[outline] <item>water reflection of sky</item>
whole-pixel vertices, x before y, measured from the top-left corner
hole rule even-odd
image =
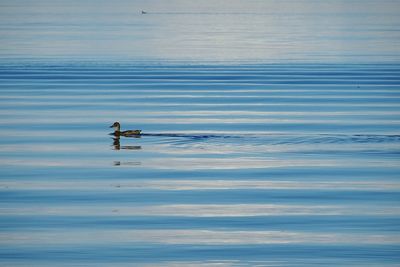
[[[278,259],[282,266],[302,265],[307,266],[329,262],[334,266],[396,265],[399,261],[399,139],[399,66],[394,64],[266,64],[272,62],[399,62],[399,1],[327,1],[305,0],[294,1],[182,0],[99,1],[5,0],[0,2],[0,116],[1,205],[0,261],[4,265],[68,266],[72,265],[115,266],[140,260],[147,266],[186,266],[217,259],[214,266],[253,266],[256,260],[268,261]],[[123,124],[123,129],[143,129],[143,138],[111,138],[108,126],[117,119]],[[222,65],[179,64],[158,64],[158,60],[225,61]],[[72,61],[98,61],[90,64],[64,64],[63,60]],[[28,60],[40,60],[50,64],[17,64]],[[227,64],[244,62],[264,62],[253,65]]]
[[[127,230],[103,230],[100,235],[98,231],[90,230],[79,231],[72,233],[49,232],[45,233],[37,232],[20,232],[18,236],[13,234],[5,233],[0,233],[0,240],[8,240],[6,241],[0,241],[0,244],[36,245],[38,241],[43,245],[77,244],[79,239],[79,244],[118,243],[150,243],[212,245],[230,245],[234,244],[238,245],[261,244],[291,244],[295,243],[336,244],[396,244],[399,237],[398,235],[390,236],[379,234],[357,234],[321,233],[299,232],[275,231],[238,231],[186,230],[142,230]]]
[[[16,1],[7,0],[0,3],[0,31],[1,41],[0,58],[12,58],[85,60],[89,59],[104,60],[160,60],[240,61],[244,60],[271,61],[339,61],[343,62],[390,61],[399,60],[400,53],[398,43],[400,36],[399,2],[387,0],[383,1],[315,1],[311,0],[291,1],[178,1],[100,1],[32,1],[28,0]],[[140,14],[141,9],[149,13],[145,15]]]

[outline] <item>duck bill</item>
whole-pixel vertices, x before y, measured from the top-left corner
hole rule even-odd
[[[113,128],[115,126],[112,125],[108,128]]]

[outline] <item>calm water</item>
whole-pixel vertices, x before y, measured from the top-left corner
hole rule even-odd
[[[56,0],[1,0],[0,5],[0,59],[13,62],[28,61],[52,61],[58,64],[62,61],[91,61],[100,62],[109,61],[126,62],[142,60],[203,62],[217,61],[222,63],[229,62],[236,64],[240,62],[279,63],[296,62],[343,63],[400,62],[400,2],[396,0],[334,0],[330,1],[308,0],[283,1],[271,0],[168,0],[115,0],[111,3],[107,0]],[[140,14],[141,9],[149,13],[145,15]]]
[[[0,266],[400,266],[400,35],[399,2],[388,1],[245,1],[202,1],[131,1],[55,1],[3,0],[0,7]],[[118,119],[124,129],[143,129],[142,137],[113,139],[109,126]]]
[[[221,264],[231,266],[264,265],[396,265],[400,260],[400,184],[399,180],[400,122],[400,67],[396,65],[273,65],[198,66],[164,65],[94,66],[48,66],[44,65],[1,67],[1,88],[1,263],[7,265],[102,264],[115,266],[132,264],[155,265]],[[141,128],[145,134],[140,138],[111,138],[108,126],[118,118],[124,129]]]

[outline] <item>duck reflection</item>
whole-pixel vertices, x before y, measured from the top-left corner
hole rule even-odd
[[[112,147],[113,145],[114,150],[119,150],[123,149],[130,150],[140,150],[141,148],[141,146],[121,146],[120,142],[120,138],[119,137],[115,137],[114,139],[113,137],[113,142]],[[138,137],[134,137],[136,138],[140,138],[140,136]]]

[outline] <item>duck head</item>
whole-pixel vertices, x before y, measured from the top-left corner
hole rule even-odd
[[[118,122],[114,122],[114,124],[110,126],[110,128],[114,128],[114,131],[118,131],[119,133],[120,129],[120,123]]]

